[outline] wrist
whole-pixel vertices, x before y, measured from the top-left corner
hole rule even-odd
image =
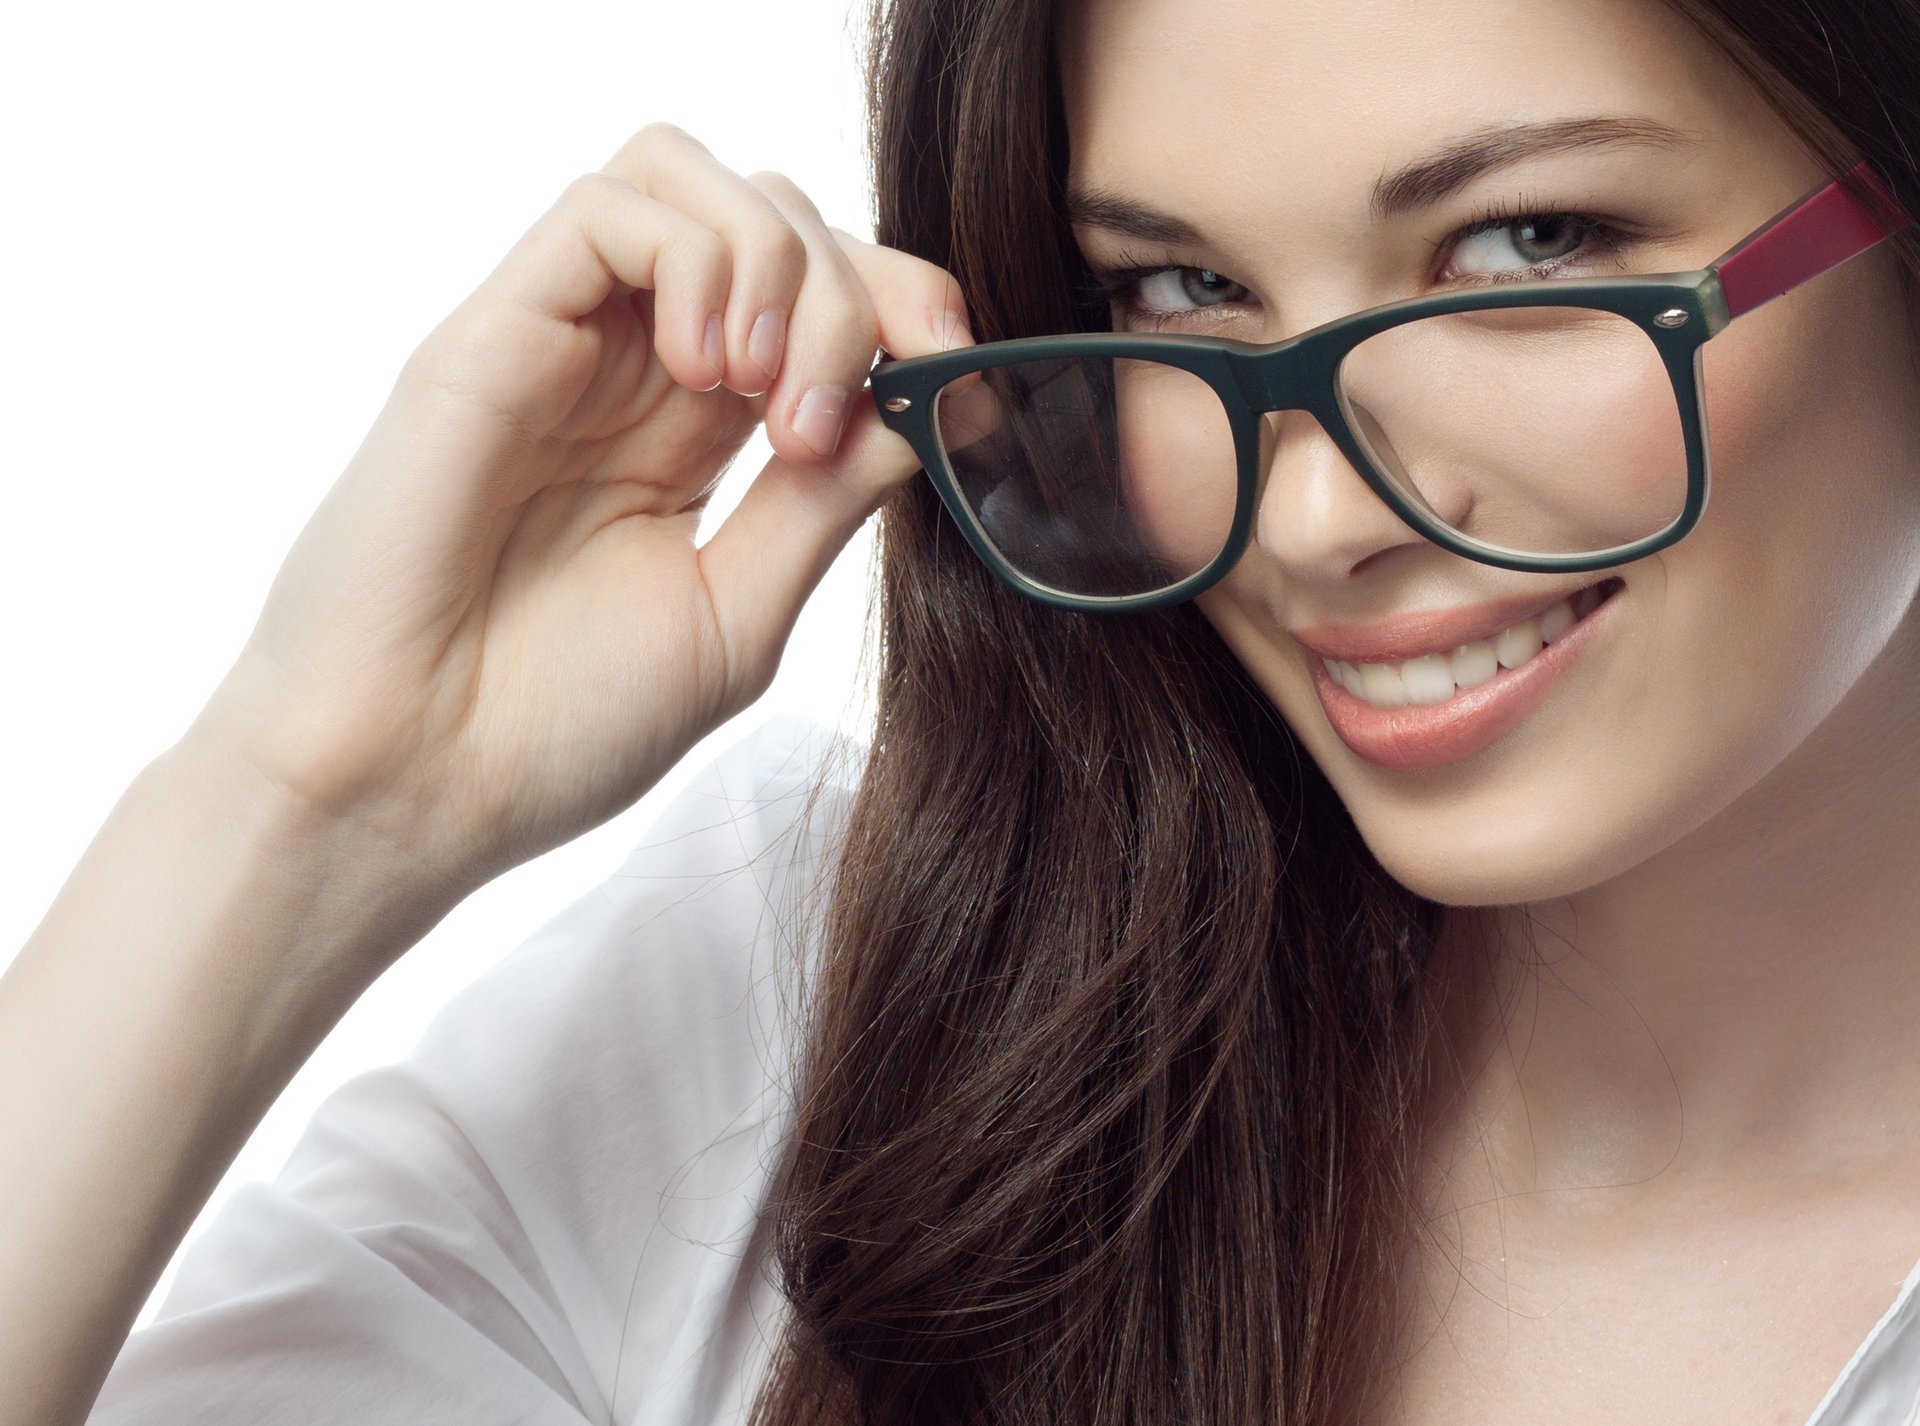
[[[355,996],[473,889],[423,866],[417,855],[353,819],[317,806],[213,738],[191,731],[142,770],[129,800],[207,854],[198,859],[209,881],[224,881],[226,896],[243,896],[259,908],[257,952],[276,962],[338,980],[345,995]]]

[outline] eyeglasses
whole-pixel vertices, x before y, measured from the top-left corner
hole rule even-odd
[[[1838,180],[1809,192],[1699,271],[1572,280],[1540,279],[1436,294],[1372,307],[1271,345],[1189,334],[1091,332],[1007,340],[876,365],[869,379],[885,423],[911,443],[947,510],[973,549],[1007,585],[1050,606],[1082,610],[1139,610],[1189,600],[1223,577],[1246,549],[1267,469],[1266,413],[1307,410],[1369,486],[1410,528],[1449,551],[1504,569],[1551,572],[1595,571],[1640,558],[1683,539],[1704,513],[1710,480],[1700,353],[1732,320],[1869,249],[1911,220],[1885,230]],[[1863,162],[1852,174],[1898,208],[1885,183]]]

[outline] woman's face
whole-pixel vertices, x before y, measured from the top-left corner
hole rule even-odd
[[[1870,740],[1907,726],[1920,689],[1911,606],[1920,576],[1920,394],[1891,246],[1884,244],[1739,319],[1704,349],[1712,487],[1704,520],[1666,551],[1600,574],[1532,575],[1475,563],[1423,540],[1383,504],[1304,411],[1271,416],[1270,467],[1246,558],[1198,604],[1316,757],[1385,868],[1418,893],[1455,905],[1507,904],[1565,895],[1640,864],[1765,782],[1768,794],[1749,809],[1789,808],[1858,772]],[[1163,264],[1193,270],[1146,279],[1133,294],[1152,314],[1116,313],[1116,326],[1275,341],[1363,308],[1574,253],[1560,277],[1699,269],[1828,176],[1733,66],[1687,22],[1650,0],[1448,0],[1090,0],[1061,22],[1073,190],[1117,195],[1185,221],[1201,241],[1166,244],[1077,224],[1081,250],[1096,269]],[[1530,712],[1479,750],[1425,767],[1388,767],[1352,751],[1330,723],[1297,630],[1577,590],[1609,575],[1625,582]],[[1464,135],[1511,123],[1608,117],[1680,130],[1674,142],[1597,142],[1484,171],[1430,205],[1381,222],[1368,209],[1376,180]],[[1620,249],[1587,257],[1557,233],[1514,226],[1454,239],[1492,203],[1605,217],[1630,236]]]

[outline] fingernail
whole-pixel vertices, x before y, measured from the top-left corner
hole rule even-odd
[[[716,313],[709,316],[704,331],[703,354],[710,367],[717,373],[724,377],[725,359],[723,328],[721,315]]]
[[[974,339],[964,319],[949,309],[944,309],[935,315],[934,331],[941,350],[951,350],[955,345],[972,344]]]
[[[748,340],[748,355],[761,369],[770,385],[777,373],[784,343],[786,320],[784,312],[774,308],[767,308],[760,312],[753,323]]]
[[[793,428],[803,441],[822,457],[831,454],[837,442],[846,413],[847,397],[844,389],[837,386],[816,385],[808,389],[797,406],[793,420]]]

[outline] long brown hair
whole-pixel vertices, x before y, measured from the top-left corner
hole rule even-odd
[[[794,1311],[752,1418],[758,1426],[840,1423],[1332,1423],[1348,1421],[1389,1340],[1421,1104],[1435,1070],[1438,987],[1425,969],[1445,911],[1384,874],[1329,784],[1195,605],[1110,618],[1055,612],[1002,588],[961,540],[923,480],[892,498],[881,517],[876,727],[841,845],[795,1089],[796,1117],[773,1202],[775,1269]],[[981,340],[1081,329],[1107,320],[1075,299],[1084,270],[1063,216],[1066,142],[1047,0],[874,0],[868,74],[878,241],[925,257],[957,275]],[[1920,6],[1811,0],[1667,0],[1728,53],[1835,174],[1868,157],[1909,212],[1920,212]],[[1905,282],[1920,276],[1920,238],[1896,237]]]

